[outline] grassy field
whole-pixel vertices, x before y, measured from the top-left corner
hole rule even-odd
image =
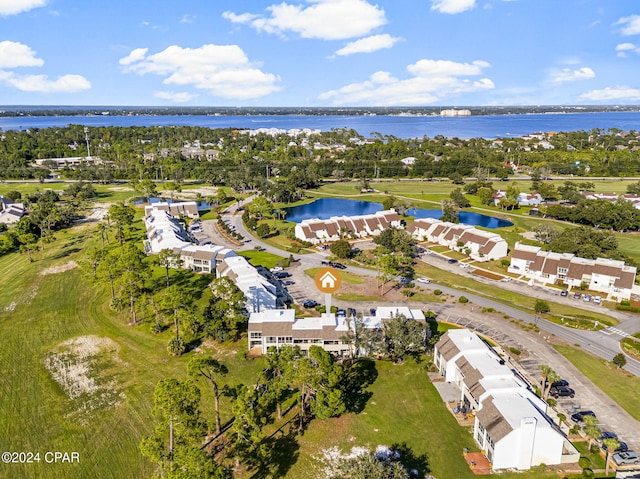
[[[242,256],[243,256],[254,266],[263,266],[270,269],[274,267],[280,265],[281,267],[283,260],[286,258],[264,251],[247,250],[237,253]]]
[[[449,199],[449,195],[453,189],[462,187],[447,181],[391,181],[383,180],[379,182],[372,181],[370,186],[378,192],[362,194],[358,191],[358,182],[344,182],[328,184],[311,193],[311,196],[339,196],[347,198],[355,198],[367,201],[373,201],[382,202],[386,196],[385,193],[392,194],[400,198],[404,197],[414,203],[416,207],[430,209],[439,209],[441,200]],[[552,224],[555,229],[562,230],[575,226],[569,223],[535,217],[528,216],[529,208],[524,207],[513,211],[502,211],[499,207],[481,205],[476,197],[472,195],[468,195],[472,208],[469,210],[506,219],[514,223],[514,227],[501,228],[492,230],[502,235],[507,241],[511,249],[519,238],[518,232],[531,230],[534,226],[544,221]],[[615,233],[619,243],[620,251],[640,264],[640,249],[638,245],[639,237],[637,233]],[[624,193],[628,185],[637,181],[611,179],[594,181],[596,192],[613,192]],[[522,191],[529,191],[531,185],[530,181],[517,181],[516,186]],[[494,187],[505,189],[511,182],[494,182]],[[564,185],[564,179],[560,181],[550,181],[553,185],[560,186]],[[593,181],[587,178],[575,180],[575,182]]]
[[[535,299],[521,294],[500,288],[498,284],[492,285],[477,282],[471,278],[446,271],[424,263],[420,263],[415,267],[416,275],[423,276],[429,278],[437,283],[441,284],[490,298],[500,302],[528,312],[533,313]],[[619,323],[616,319],[605,314],[584,310],[560,303],[549,302],[552,314],[559,315],[581,317],[599,321],[606,324],[613,325]]]
[[[556,345],[555,348],[577,367],[581,372],[633,417],[637,420],[640,420],[640,411],[637,406],[638,397],[640,394],[640,378],[634,376],[624,370],[617,367],[610,362],[603,359],[593,357],[591,355],[573,347]]]
[[[0,272],[6,281],[0,292],[0,327],[2,342],[0,361],[2,412],[0,416],[0,450],[5,451],[77,451],[80,455],[80,464],[0,464],[0,477],[53,478],[150,477],[153,466],[138,453],[138,445],[142,436],[152,430],[153,390],[157,381],[164,377],[184,378],[189,354],[178,359],[167,356],[166,345],[171,331],[157,336],[150,335],[148,322],[135,327],[127,326],[127,320],[111,311],[103,294],[91,284],[90,277],[83,270],[83,250],[92,240],[92,234],[84,228],[61,233],[59,239],[44,252],[37,253],[35,263],[29,263],[26,257],[13,254],[0,258]],[[260,361],[241,361],[235,352],[236,347],[211,349],[233,373],[229,383],[251,382],[262,366]],[[229,406],[223,403],[224,416],[230,417]],[[202,401],[209,413],[211,401]],[[80,265],[73,269],[71,261]],[[203,396],[209,392],[203,387]]]
[[[341,418],[322,421],[314,421],[299,441],[298,460],[291,469],[287,477],[299,479],[314,479],[319,478],[317,457],[322,450],[335,446],[347,453],[353,446],[364,446],[374,449],[379,445],[406,444],[416,456],[426,456],[430,474],[439,479],[451,478],[462,479],[475,477],[465,462],[462,452],[465,447],[473,451],[478,450],[468,429],[459,425],[451,413],[446,408],[435,388],[428,379],[426,372],[426,363],[411,360],[401,365],[395,365],[389,362],[375,362],[377,377],[374,384],[367,389],[370,396],[362,413],[345,415]],[[505,473],[493,476],[507,479],[520,478],[558,478],[555,474],[531,471],[523,474]]]

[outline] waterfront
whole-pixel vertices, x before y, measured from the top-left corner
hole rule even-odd
[[[640,130],[640,112],[624,111],[620,112],[601,112],[549,114],[483,115],[463,117],[374,115],[370,116],[312,115],[249,115],[245,116],[183,115],[118,116],[114,115],[88,116],[42,116],[0,117],[0,130],[23,130],[33,128],[65,127],[71,124],[95,127],[107,127],[194,126],[212,128],[231,128],[256,130],[261,128],[287,130],[307,128],[311,130],[329,131],[342,128],[352,129],[364,137],[389,136],[400,138],[417,138],[441,136],[464,138],[496,138],[519,137],[536,132],[585,131],[600,129]]]
[[[382,210],[382,203],[335,198],[320,198],[312,202],[288,208],[284,208],[287,220],[298,223],[308,219],[328,219],[334,216],[352,216],[372,214]],[[460,222],[468,225],[485,227],[491,229],[512,226],[511,222],[502,219],[473,212],[464,212],[459,213]],[[442,215],[442,211],[437,209],[419,209],[415,208],[408,210],[407,215],[417,218],[432,218],[439,219]]]

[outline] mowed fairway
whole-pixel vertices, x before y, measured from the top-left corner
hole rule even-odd
[[[141,437],[153,430],[153,392],[156,382],[163,377],[186,378],[186,364],[192,353],[179,358],[170,357],[165,350],[169,335],[152,336],[148,324],[133,327],[108,307],[108,299],[93,285],[82,261],[83,251],[92,236],[85,228],[61,233],[58,240],[45,251],[34,254],[35,262],[29,263],[26,256],[13,254],[0,258],[0,276],[4,279],[0,293],[0,451],[40,452],[41,462],[29,464],[0,464],[0,478],[98,478],[151,477],[155,467],[140,455],[138,447]],[[261,368],[261,362],[239,361],[234,352],[220,350],[229,369],[236,372],[231,382],[249,382]],[[45,464],[43,454],[48,451],[79,452],[80,462],[73,464]],[[209,391],[201,384],[204,412],[211,412]],[[40,273],[52,267],[70,268],[71,260],[80,265],[62,272]],[[86,361],[81,362],[73,352],[90,354]],[[78,387],[64,390],[64,384]],[[58,373],[58,381],[53,379],[53,373]],[[227,410],[222,419],[230,418]]]

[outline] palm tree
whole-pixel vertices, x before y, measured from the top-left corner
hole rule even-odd
[[[589,449],[591,447],[592,441],[596,438],[601,436],[601,432],[597,425],[598,421],[596,417],[588,415],[583,417],[584,426],[583,430],[587,437]]]
[[[605,469],[605,474],[608,475],[609,471],[609,461],[610,457],[613,452],[621,446],[618,440],[614,438],[607,438],[602,441],[605,447],[606,452]]]

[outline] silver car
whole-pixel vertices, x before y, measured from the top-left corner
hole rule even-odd
[[[634,451],[628,451],[624,452],[616,453],[612,456],[614,462],[618,465],[623,465],[636,464],[640,463],[640,456]]]

